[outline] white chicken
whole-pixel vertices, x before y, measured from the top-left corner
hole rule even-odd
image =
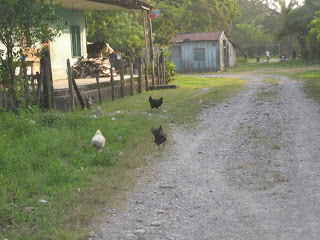
[[[94,112],[94,118],[97,118],[101,116],[102,112],[100,106],[98,106],[96,110]]]
[[[105,142],[105,138],[102,134],[100,130],[101,128],[101,126],[99,126],[98,129],[93,137],[91,141],[91,146],[96,147],[98,151],[102,151],[102,148],[104,148]]]

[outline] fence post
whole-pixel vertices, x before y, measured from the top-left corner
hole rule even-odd
[[[149,91],[148,76],[148,66],[146,58],[145,61],[145,90],[148,91]]]
[[[165,59],[163,51],[162,52],[162,72],[163,70],[162,75],[163,80],[162,83],[165,84],[166,84],[166,76],[165,72],[166,74],[165,69]]]
[[[72,75],[72,83],[74,88],[79,101],[82,108],[83,110],[85,106],[85,105],[80,92],[75,81],[74,77]]]
[[[26,62],[24,57],[22,57],[22,65],[24,78],[25,82],[24,81],[25,95],[26,99],[28,99],[29,95],[29,89],[28,76]]]
[[[124,75],[124,63],[122,59],[121,58],[120,67],[120,79],[121,87],[120,85],[121,90],[120,88],[121,93],[121,97],[122,99],[125,95],[125,90]]]
[[[74,111],[75,109],[75,105],[73,96],[72,79],[72,70],[70,65],[70,61],[71,60],[67,59],[67,63],[68,75],[68,81],[69,89],[70,103],[71,111]]]
[[[3,93],[4,107],[6,110],[8,106],[7,103],[7,98],[6,89],[4,81],[2,81]]]
[[[149,30],[150,53],[151,72],[152,76],[152,87],[154,90],[155,86],[155,80],[154,63],[154,57],[153,48],[152,31],[152,22],[150,16],[150,11],[147,11],[147,15]]]
[[[48,58],[45,56],[44,55],[41,59],[41,63],[43,66],[43,102],[44,108],[49,109],[52,107],[52,95],[49,72]]]
[[[44,66],[40,64],[40,73],[41,74],[37,75],[38,84],[35,98],[34,103],[39,107],[40,107],[40,103],[41,95],[42,86],[44,71]]]
[[[130,94],[133,95],[134,93],[134,85],[133,70],[133,62],[131,58],[129,62],[130,66]]]
[[[100,73],[99,71],[96,75],[96,79],[98,91],[99,101],[100,106],[102,103],[101,93],[100,88],[100,82],[99,81]]]
[[[139,57],[139,69],[138,73],[139,71],[138,84],[138,93],[142,93],[142,57]]]
[[[111,85],[112,97],[112,101],[116,100],[115,99],[115,94],[114,83],[113,68],[112,63],[111,65],[111,80],[110,78]]]
[[[145,48],[145,90],[148,91],[149,91],[148,80],[148,50],[147,38],[146,25],[144,10],[142,10],[143,26],[144,32]]]
[[[162,74],[161,70],[160,55],[161,57],[160,50],[157,55],[157,73],[158,71],[157,77],[158,81],[158,85],[161,85],[161,72]]]

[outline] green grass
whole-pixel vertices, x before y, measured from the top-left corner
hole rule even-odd
[[[247,73],[264,74],[268,74],[273,75],[271,74],[289,75],[303,71],[308,71],[317,69],[317,66],[314,65],[307,62],[297,61],[288,61],[284,62],[280,62],[258,63],[241,63],[237,64],[234,68],[229,69],[229,71],[224,73]]]
[[[317,71],[312,71],[302,72],[296,73],[292,75],[293,78],[303,80],[304,82],[304,88],[303,88],[305,92],[309,97],[313,98],[316,102],[320,103],[320,68],[319,66]]]
[[[162,125],[164,129],[169,135],[168,146],[174,144],[170,138],[171,126],[181,125],[189,128],[195,125],[197,116],[202,110],[204,104],[211,105],[225,100],[241,89],[244,81],[231,78],[216,79],[178,76],[174,84],[178,84],[181,88],[174,90],[163,90],[146,92],[114,101],[104,101],[101,107],[103,113],[101,117],[97,119],[93,118],[92,111],[86,111],[78,110],[73,113],[62,113],[53,111],[29,113],[22,112],[18,115],[0,112],[0,239],[35,239],[88,239],[88,224],[98,215],[100,207],[119,207],[128,189],[132,188],[136,180],[137,168],[142,167],[139,174],[144,176],[143,169],[152,158],[152,154],[158,155],[162,153],[154,143],[150,128]],[[89,144],[98,126],[102,126],[101,130],[106,139],[106,146],[102,152],[96,152]],[[150,110],[148,99],[149,95],[155,98],[164,97],[164,103],[160,110]],[[202,88],[210,88],[205,93],[199,94]]]

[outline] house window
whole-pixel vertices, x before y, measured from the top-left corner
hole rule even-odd
[[[199,49],[194,49],[194,61],[205,61],[205,49],[203,48],[197,48]]]
[[[81,55],[81,49],[80,32],[80,27],[78,26],[71,26],[71,31],[72,49],[72,56],[75,57],[80,57]]]

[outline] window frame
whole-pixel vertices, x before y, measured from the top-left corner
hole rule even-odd
[[[194,54],[193,59],[198,62],[205,61],[205,57],[206,53],[205,48],[194,48],[193,52]],[[203,52],[203,56],[200,55],[201,58],[200,59],[198,54],[196,54],[197,51],[201,51]]]
[[[80,26],[76,25],[72,25],[71,27],[70,25],[71,45],[71,51],[72,57],[77,58],[82,56],[81,38],[80,30]]]

